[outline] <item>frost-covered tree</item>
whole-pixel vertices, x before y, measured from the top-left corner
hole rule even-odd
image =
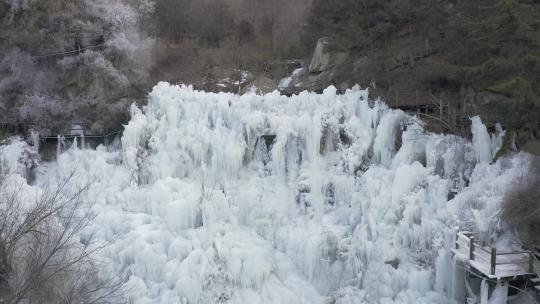
[[[151,52],[152,42],[143,33],[144,22],[153,11],[153,2],[146,0],[68,0],[64,1],[48,0],[37,1],[27,0],[8,0],[0,2],[0,107],[5,119],[29,123],[39,123],[36,127],[44,132],[61,133],[73,122],[82,122],[90,132],[101,133],[120,125],[130,103],[143,96],[149,69],[152,63]]]

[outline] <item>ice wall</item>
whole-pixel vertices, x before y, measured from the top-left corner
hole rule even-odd
[[[143,109],[131,108],[132,117],[122,137],[122,150],[113,152],[72,149],[60,155],[57,163],[49,164],[42,180],[54,178],[76,166],[78,179],[96,179],[87,196],[100,213],[90,233],[111,243],[102,254],[114,272],[123,273],[128,279],[130,301],[137,303],[329,303],[451,303],[460,296],[459,282],[448,251],[452,246],[452,227],[459,225],[492,231],[499,229],[493,217],[509,180],[517,175],[526,162],[526,157],[516,157],[490,165],[493,156],[492,139],[478,119],[473,119],[473,143],[461,138],[427,133],[419,120],[398,110],[393,110],[380,101],[368,101],[368,92],[357,87],[340,96],[332,86],[320,94],[304,93],[288,98],[275,92],[264,96],[203,93],[190,88],[159,83],[150,94],[148,105]],[[458,194],[449,203],[449,193]]]
[[[40,159],[38,153],[38,142],[34,141],[33,145],[30,145],[18,137],[8,138],[5,142],[0,142],[0,179],[8,176],[17,175],[24,178],[27,178],[29,173],[38,166]]]

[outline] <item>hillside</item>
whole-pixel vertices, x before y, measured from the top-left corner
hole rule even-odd
[[[0,0],[0,303],[19,304],[297,304],[458,304],[530,304],[540,300],[540,1],[534,0],[165,0]]]
[[[314,83],[321,87],[331,84],[344,89],[356,84],[370,88],[371,96],[380,96],[391,105],[404,108],[426,105],[432,107],[430,114],[445,121],[440,131],[466,132],[468,118],[479,114],[493,129],[496,122],[502,123],[516,141],[517,147],[539,153],[540,91],[539,75],[540,59],[540,5],[533,1],[522,0],[508,1],[495,1],[488,5],[483,2],[430,1],[326,1],[314,1],[309,17],[305,38],[307,45],[315,46],[318,40],[325,45],[324,49],[330,59],[323,70],[306,66],[304,76],[296,84],[300,88],[309,87]]]

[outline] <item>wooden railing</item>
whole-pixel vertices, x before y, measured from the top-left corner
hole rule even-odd
[[[84,139],[103,142],[106,145],[119,134],[123,131],[121,130],[107,131],[100,134],[87,134],[88,129],[86,124],[81,122],[72,123],[72,128],[62,131],[53,129],[45,134],[39,134],[39,139],[43,142],[56,142],[60,138],[67,140],[76,138],[81,139],[84,137]],[[11,111],[5,114],[5,120],[0,121],[0,129],[7,129],[20,135],[29,136],[28,130],[36,128],[39,128],[39,124],[35,123],[24,122],[24,123],[19,120],[16,111]]]
[[[478,244],[473,232],[458,232],[456,235],[455,250],[468,255],[468,260],[489,263],[489,274],[495,276],[497,265],[528,265],[527,269],[528,273],[534,273],[534,262],[535,258],[533,253],[529,251],[498,252],[495,247],[487,248]]]

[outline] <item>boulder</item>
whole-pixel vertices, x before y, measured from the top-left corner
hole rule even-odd
[[[385,264],[390,265],[392,268],[397,269],[398,269],[400,262],[399,258],[394,258],[394,259],[387,261],[385,261]]]
[[[332,50],[333,43],[331,41],[328,37],[323,37],[318,40],[308,71],[311,73],[320,73],[328,70],[342,63],[347,59],[348,55],[346,52],[343,52]]]

